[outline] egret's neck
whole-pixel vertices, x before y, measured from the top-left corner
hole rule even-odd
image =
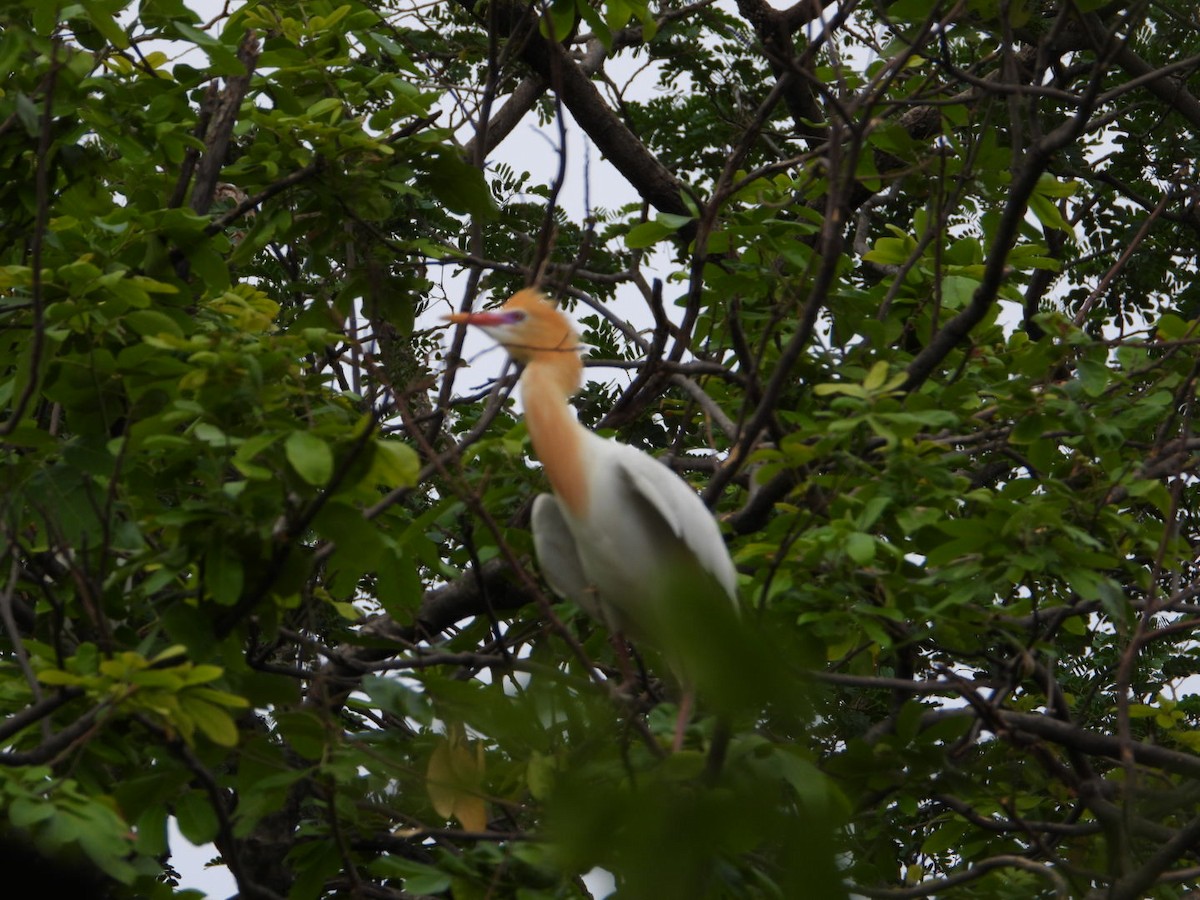
[[[583,453],[586,431],[577,421],[568,397],[578,388],[580,365],[577,355],[571,354],[571,360],[555,361],[536,358],[528,364],[521,378],[521,393],[525,419],[533,447],[545,470],[555,494],[573,515],[583,517],[588,507],[587,474]]]

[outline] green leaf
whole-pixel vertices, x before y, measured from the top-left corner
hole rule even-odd
[[[59,20],[60,4],[56,2],[45,3],[41,2],[32,3],[32,20],[36,33],[43,37],[49,36],[53,31]]]
[[[612,49],[613,39],[612,30],[597,10],[587,3],[582,3],[577,6],[577,11],[596,37],[608,51]]]
[[[180,833],[193,845],[200,846],[211,842],[217,835],[219,828],[219,821],[207,794],[196,789],[185,794],[176,801],[174,811]]]
[[[530,758],[526,768],[526,783],[532,796],[536,799],[545,800],[551,795],[558,765],[553,757],[535,752]]]
[[[467,213],[484,218],[494,218],[495,207],[485,179],[480,171],[457,158],[442,153],[431,153],[420,162],[427,170],[426,182],[432,194],[453,212]]]
[[[1178,340],[1187,337],[1195,329],[1195,323],[1187,321],[1175,314],[1167,312],[1160,316],[1157,325],[1157,335],[1164,340]]]
[[[166,670],[145,670],[129,674],[127,679],[128,683],[141,687],[160,688],[173,692],[179,690],[184,684],[184,680],[178,673]]]
[[[660,212],[656,214],[655,220],[661,224],[673,230],[679,230],[695,220],[693,216],[668,213],[664,212]]]
[[[631,249],[642,249],[650,246],[673,234],[676,230],[658,221],[652,220],[635,225],[625,236],[625,243]]]
[[[819,396],[838,395],[838,394],[861,399],[867,399],[867,392],[862,385],[849,382],[841,382],[837,383],[824,383],[813,386],[813,393]]]
[[[323,440],[307,431],[294,431],[287,438],[285,444],[286,457],[289,463],[305,482],[316,487],[324,486],[332,476],[334,463],[333,451]]]
[[[576,18],[576,0],[553,0],[549,8],[539,21],[539,28],[543,37],[554,42],[561,42],[569,36],[575,24]]]
[[[1012,443],[1026,444],[1036,440],[1047,430],[1046,419],[1038,413],[1030,412],[1023,416],[1016,424],[1011,434]]]
[[[1049,173],[1044,173],[1040,176],[1036,189],[1036,193],[1046,197],[1063,198],[1073,196],[1078,193],[1080,186],[1078,182],[1071,180],[1061,180],[1057,177]]]
[[[1060,230],[1069,234],[1073,234],[1074,230],[1070,224],[1063,216],[1058,206],[1045,197],[1035,193],[1029,197],[1029,207],[1044,227]]]
[[[211,544],[206,556],[205,575],[205,583],[214,601],[223,606],[232,606],[240,599],[244,580],[244,573],[241,560],[226,544],[218,539]]]
[[[226,289],[230,286],[231,280],[226,259],[210,242],[202,241],[187,248],[185,254],[193,272],[200,278],[210,291],[218,291]]]
[[[316,119],[329,114],[340,114],[343,108],[343,103],[341,99],[337,97],[327,97],[319,100],[310,106],[306,111],[306,115],[310,118]],[[336,121],[337,115],[329,115],[329,122]]]
[[[880,361],[875,363],[869,371],[863,382],[864,389],[868,392],[874,392],[884,385],[887,379],[889,367],[886,362]]]
[[[860,565],[864,565],[870,562],[875,558],[876,550],[876,541],[871,535],[856,532],[848,535],[844,545],[846,552],[854,562]]]
[[[420,461],[415,451],[405,443],[394,439],[376,439],[375,444],[375,453],[370,472],[373,482],[390,488],[415,485],[420,469]]]
[[[97,0],[79,0],[91,22],[104,37],[115,47],[123,50],[128,48],[130,44],[128,35],[112,16],[101,8]]]
[[[179,701],[184,714],[190,717],[195,725],[208,739],[221,746],[234,747],[238,742],[238,732],[234,719],[223,709],[186,693],[179,696]]]
[[[318,717],[303,711],[281,712],[276,718],[280,733],[295,752],[309,759],[320,759],[326,748],[327,733],[324,725]]]
[[[76,824],[76,832],[78,843],[93,863],[111,877],[125,884],[132,883],[138,872],[125,859],[132,847],[132,836],[126,823],[104,801],[109,798],[100,797],[95,800],[71,805],[68,810]]]
[[[402,879],[405,892],[414,895],[436,895],[444,893],[451,885],[450,875],[432,866],[406,860],[394,855],[388,855],[377,858],[368,866],[372,872],[384,877]]]
[[[378,562],[376,568],[376,599],[389,614],[400,620],[416,612],[423,598],[424,587],[414,562],[393,552],[385,554]]]
[[[36,674],[39,682],[49,685],[70,686],[81,684],[83,680],[81,676],[60,670],[56,669],[43,669]]]
[[[7,812],[9,820],[13,826],[19,829],[28,829],[53,817],[56,811],[53,803],[22,797],[18,797],[9,804]]]
[[[188,685],[198,685],[208,683],[221,677],[224,673],[224,669],[219,666],[207,664],[194,665],[196,666],[185,667],[181,674]]]
[[[190,24],[180,20],[175,20],[172,24],[182,37],[202,47],[209,48],[220,46],[220,41],[205,31],[195,28]]]
[[[624,0],[607,0],[604,4],[606,24],[611,31],[615,32],[625,27],[633,16],[634,10],[632,5]]]
[[[952,820],[937,827],[921,844],[921,852],[928,854],[937,854],[959,846],[967,827],[965,822],[958,820]]]
[[[665,213],[658,213],[654,219],[635,226],[627,233],[625,239],[626,245],[632,249],[639,249],[651,246],[669,236],[673,235],[680,229],[694,220],[692,217]]]
[[[929,19],[936,21],[935,11],[926,0],[898,0],[887,7],[887,14],[891,19],[908,22],[923,22]]]
[[[256,457],[280,438],[279,433],[262,433],[248,438],[239,446],[232,459],[232,463],[242,475],[249,479],[267,480],[275,476],[273,470],[265,465],[261,465],[253,461]]]
[[[645,0],[627,0],[637,18],[641,26],[644,40],[648,43],[654,40],[658,32],[658,22]]]
[[[136,846],[138,853],[153,857],[157,857],[167,853],[169,848],[167,827],[168,813],[165,807],[161,805],[156,805],[146,809],[136,821],[137,842]]]
[[[951,275],[942,279],[941,284],[943,300],[947,307],[954,309],[959,309],[969,304],[980,285],[978,280],[961,276]]]
[[[154,336],[169,335],[180,338],[184,336],[183,331],[175,320],[169,316],[157,311],[145,309],[132,312],[125,316],[125,321],[136,334],[143,336]]]
[[[900,238],[878,238],[873,249],[862,255],[862,260],[879,264],[897,266],[905,263],[916,248],[916,241],[906,235]]]
[[[185,41],[190,41],[203,49],[210,59],[210,73],[216,75],[245,75],[245,66],[238,57],[234,49],[206,32],[174,17],[171,23]]]
[[[1104,363],[1087,358],[1083,358],[1078,361],[1077,368],[1078,375],[1086,393],[1090,396],[1097,397],[1104,393],[1108,385],[1111,374],[1108,368]]]
[[[207,687],[191,687],[188,691],[188,696],[200,699],[212,704],[237,709],[247,708],[250,704],[248,699],[243,696]]]

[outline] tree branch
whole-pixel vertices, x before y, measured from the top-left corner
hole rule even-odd
[[[947,355],[953,351],[985,317],[996,299],[1007,272],[1009,254],[1015,244],[1031,197],[1043,173],[1054,154],[1078,137],[1087,126],[1093,103],[1083,99],[1075,115],[1035,142],[1026,154],[1020,169],[1015,175],[993,239],[987,253],[984,273],[970,301],[964,309],[937,332],[906,368],[907,377],[900,390],[908,394],[918,389]],[[1093,99],[1099,87],[1104,67],[1098,64],[1090,84],[1087,96]]]
[[[190,204],[193,211],[202,215],[208,211],[214,200],[219,174],[225,164],[230,140],[259,55],[259,47],[256,35],[248,31],[238,49],[238,57],[245,67],[245,73],[227,77],[225,89],[214,96],[214,105],[204,138],[206,147],[197,167]]]

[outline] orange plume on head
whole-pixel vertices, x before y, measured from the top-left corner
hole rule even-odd
[[[501,308],[501,312],[524,312],[526,317],[521,330],[524,346],[512,348],[514,357],[523,362],[528,362],[541,351],[577,355],[579,344],[578,334],[568,318],[536,288],[526,288],[513,295]]]
[[[536,288],[525,288],[516,293],[497,309],[481,312],[451,314],[447,318],[451,323],[476,325],[502,345],[513,359],[523,364],[544,370],[568,397],[578,390],[582,380],[582,365],[579,355],[580,346],[578,334],[569,319]]]

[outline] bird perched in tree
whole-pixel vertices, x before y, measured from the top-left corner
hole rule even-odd
[[[598,436],[578,422],[569,400],[581,387],[583,369],[578,335],[569,320],[534,288],[518,291],[498,310],[450,315],[450,322],[477,326],[502,345],[513,359],[525,365],[519,385],[529,437],[554,492],[536,497],[531,518],[534,543],[542,575],[556,594],[572,600],[612,631],[647,637],[666,651],[670,662],[687,680],[687,664],[672,657],[664,639],[678,624],[668,620],[680,607],[668,600],[682,592],[719,597],[727,606],[736,600],[736,572],[714,518],[693,489],[674,472],[637,448]]]

